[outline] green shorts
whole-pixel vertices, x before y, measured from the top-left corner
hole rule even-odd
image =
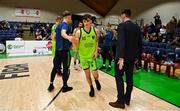
[[[93,71],[97,70],[97,67],[96,60],[92,58],[93,59],[80,59],[80,64],[83,70],[91,69]]]

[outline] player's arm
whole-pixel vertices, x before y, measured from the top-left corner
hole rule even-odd
[[[96,48],[98,48],[99,39],[100,35],[100,33],[99,29],[95,28],[97,39],[96,37],[97,41],[96,39],[97,45],[96,43]]]
[[[66,29],[62,29],[61,33],[62,37],[70,41],[71,43],[72,39],[72,36],[67,35],[66,32],[67,30]]]
[[[97,58],[98,54],[98,48],[99,44],[98,46],[99,43],[100,31],[96,28],[95,27],[96,37],[97,35],[96,40],[96,50],[94,56],[94,58]]]
[[[76,49],[78,47],[80,36],[80,30],[77,30],[75,34],[75,38],[74,36],[75,40],[74,45]]]
[[[74,34],[75,36],[77,29],[76,27],[73,31],[73,36]]]

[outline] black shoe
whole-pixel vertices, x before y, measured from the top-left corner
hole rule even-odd
[[[147,72],[148,72],[148,69],[143,69]]]
[[[130,105],[130,101],[126,101],[125,104],[129,106]]]
[[[103,66],[99,68],[101,70],[106,68],[104,64]]]
[[[101,90],[101,86],[98,80],[95,80],[97,90],[101,91],[99,90]]]
[[[138,70],[140,70],[142,68],[138,66],[138,67],[135,68]]]
[[[115,108],[118,108],[125,109],[125,104],[122,104],[117,101],[115,102],[109,102],[109,105]]]
[[[125,96],[125,104],[129,106],[130,104],[130,94],[129,97],[126,93]]]
[[[74,62],[74,66],[76,66],[76,59]]]
[[[47,90],[50,92],[52,92],[54,89],[54,85],[52,84],[50,84]]]
[[[107,69],[107,71],[111,71],[111,67],[109,66]]]
[[[94,97],[94,89],[92,85],[90,88],[89,96],[91,97]]]
[[[63,85],[62,92],[64,93],[72,90],[73,88],[74,87],[64,86]]]

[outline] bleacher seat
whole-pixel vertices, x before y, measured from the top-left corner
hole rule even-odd
[[[178,61],[180,61],[180,48],[176,48],[178,49],[175,49],[176,59]]]
[[[148,42],[147,41],[143,41],[142,44],[144,46],[148,46]]]
[[[154,47],[151,47],[150,50],[151,54],[154,54],[157,50],[158,52],[158,48]]]
[[[9,30],[1,30],[0,33],[0,42],[3,43],[7,40],[14,40],[15,39],[17,34],[16,31],[17,30],[11,29]]]
[[[144,46],[143,49],[143,53],[150,53],[151,51],[150,52],[150,47],[148,46]]]
[[[166,50],[166,54],[173,53],[174,53],[174,50],[172,49],[166,49],[165,52]]]
[[[166,48],[167,47],[167,43],[159,43],[159,48]]]

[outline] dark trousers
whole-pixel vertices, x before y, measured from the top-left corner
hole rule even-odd
[[[141,56],[139,56],[138,60],[135,64],[136,69],[138,69],[142,67]]]
[[[106,58],[108,61],[110,66],[111,64],[112,59],[111,52],[111,47],[105,47],[104,45],[102,53],[103,63],[104,64],[106,64]]]
[[[116,45],[112,46],[112,54],[113,52],[112,56],[113,54],[113,59],[115,59],[116,53],[116,46],[114,46]]]
[[[125,59],[124,64],[124,65],[122,70],[119,70],[119,65],[117,64],[118,62],[116,59],[115,64],[115,77],[117,89],[118,96],[117,94],[118,102],[120,102],[122,104],[126,103],[124,102],[126,101],[130,101],[131,97],[131,93],[133,88],[133,76],[134,62],[135,62],[134,60],[126,61]],[[124,92],[124,88],[123,75],[125,71],[126,77],[126,82],[127,86],[126,88],[126,92]]]
[[[50,82],[53,82],[56,74],[59,68],[60,70],[61,68],[61,64],[63,64],[63,71],[62,76],[63,82],[63,86],[67,86],[67,82],[69,77],[70,72],[69,69],[71,59],[70,52],[69,50],[65,50],[61,51],[57,51],[55,52],[55,56],[53,62],[54,65],[51,73],[51,77]]]
[[[168,41],[172,42],[174,38],[173,39],[174,33],[173,32],[169,32],[168,31],[167,36]]]

